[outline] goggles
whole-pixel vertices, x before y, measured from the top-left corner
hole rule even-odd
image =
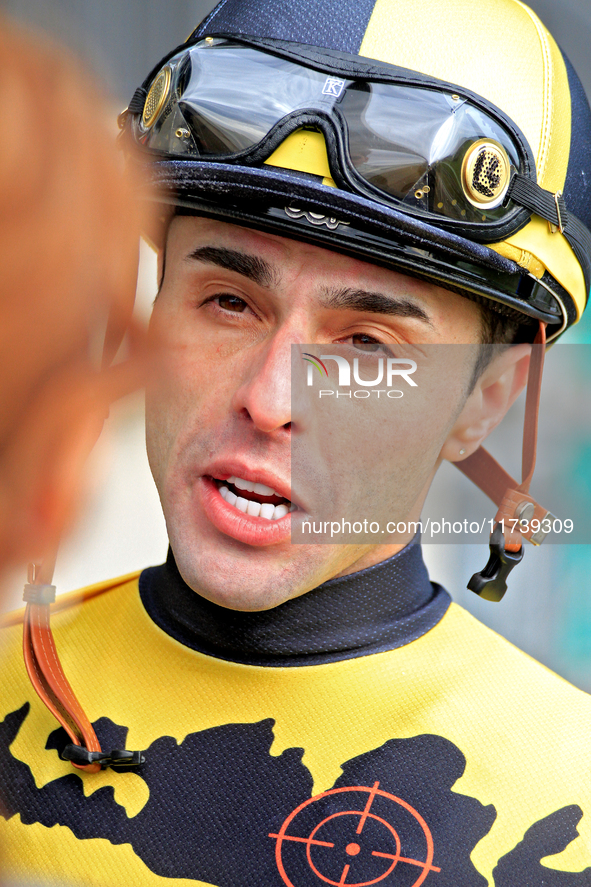
[[[542,279],[487,246],[505,240],[528,224],[533,212],[565,237],[582,269],[587,294],[591,280],[591,233],[567,208],[563,197],[537,186],[534,157],[522,132],[499,108],[469,90],[396,66],[305,45],[233,35],[229,37],[208,36],[177,48],[160,62],[136,92],[120,120],[124,138],[140,150],[139,162],[149,161],[151,182],[161,189],[161,200],[204,214],[307,239],[310,234],[300,215],[315,227],[313,242],[326,242],[330,246],[422,276],[477,298],[482,296],[549,325],[554,338],[576,317],[571,295],[547,272]],[[322,133],[326,150],[323,173],[292,173],[271,156],[294,132],[309,129]]]
[[[323,131],[336,185],[395,206],[403,205],[406,211],[463,230],[482,242],[492,239],[494,227],[501,236],[520,227],[528,219],[523,209],[506,199],[513,172],[529,176],[535,168],[529,147],[520,131],[497,109],[480,98],[454,91],[453,87],[402,70],[386,83],[366,77],[339,77],[249,45],[223,38],[207,38],[172,57],[157,74],[150,87],[135,134],[142,147],[168,157],[255,163],[265,161],[292,131],[305,127]]]

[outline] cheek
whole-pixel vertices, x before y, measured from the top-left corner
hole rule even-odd
[[[206,422],[207,400],[211,385],[207,377],[207,367],[198,359],[178,347],[174,352],[169,351],[163,364],[161,376],[146,389],[146,436],[149,460],[156,480],[165,472],[185,440]]]
[[[148,459],[151,471],[158,490],[162,494],[164,481],[168,464],[170,460],[170,454],[175,438],[175,424],[173,412],[164,408],[165,401],[161,396],[161,392],[152,387],[146,391],[146,444]]]
[[[146,389],[146,437],[149,462],[156,483],[161,493],[172,483],[177,483],[183,472],[183,467],[189,458],[201,455],[208,447],[208,443],[226,424],[239,374],[235,363],[220,353],[220,345],[213,337],[204,345],[183,339],[183,332],[169,331],[165,345],[160,376]]]
[[[312,398],[306,402],[306,421],[301,433],[295,438],[292,453],[292,481],[296,490],[302,489],[312,504],[318,507],[320,519],[331,520],[338,511],[349,514],[351,507],[359,514],[371,514],[373,519],[404,518],[414,506],[437,466],[442,446],[453,424],[462,398],[463,376],[458,374],[457,360],[441,360],[445,353],[417,371],[417,387],[410,387],[403,382],[391,393],[403,395],[391,398],[384,390],[379,398],[376,391],[364,390],[364,397]]]

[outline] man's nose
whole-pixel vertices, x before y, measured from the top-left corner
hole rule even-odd
[[[275,334],[261,345],[255,357],[251,352],[248,368],[242,383],[237,389],[232,400],[232,406],[237,412],[250,419],[259,430],[268,433],[281,429],[289,430],[291,422],[291,346],[294,335],[288,331]]]

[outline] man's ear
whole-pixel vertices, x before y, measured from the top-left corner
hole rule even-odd
[[[442,448],[441,457],[452,462],[460,461],[475,452],[486,438],[501,421],[527,383],[531,350],[531,344],[521,344],[508,347],[493,358],[478,379]]]

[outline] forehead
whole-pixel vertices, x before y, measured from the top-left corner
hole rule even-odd
[[[355,278],[387,282],[392,284],[396,281],[399,286],[416,287],[417,291],[429,285],[392,270],[318,246],[289,238],[225,222],[198,217],[180,215],[173,218],[168,232],[167,249],[167,261],[182,260],[185,252],[203,243],[239,250],[249,254],[262,256],[280,272],[287,273],[294,268],[304,266],[313,268],[318,274],[329,270]]]
[[[383,292],[392,296],[403,296],[411,299],[425,308],[435,325],[451,334],[450,342],[455,340],[454,330],[466,341],[479,341],[482,317],[478,306],[468,299],[429,282],[319,246],[225,222],[189,215],[179,215],[172,219],[168,232],[166,252],[167,275],[175,276],[191,272],[191,262],[187,259],[198,247],[207,246],[237,251],[263,260],[271,266],[273,285],[277,292],[288,290],[295,284],[312,292],[328,285]],[[212,265],[212,269],[219,273],[220,268]]]

